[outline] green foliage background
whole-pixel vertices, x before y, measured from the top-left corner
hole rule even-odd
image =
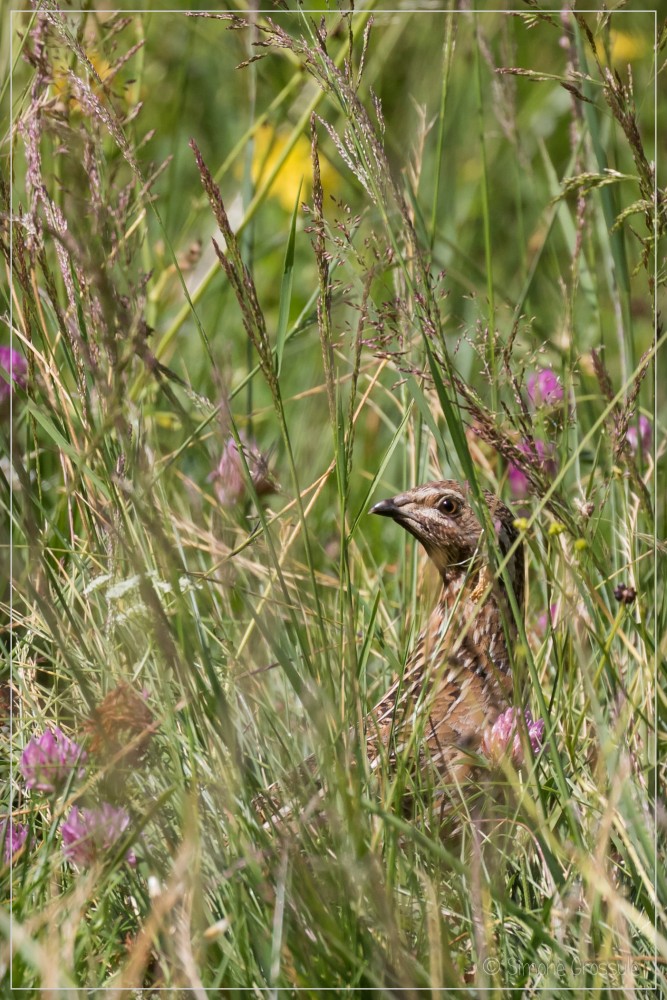
[[[664,988],[665,902],[660,738],[664,730],[664,592],[657,565],[664,536],[664,386],[655,376],[662,331],[654,322],[664,290],[664,205],[650,175],[665,108],[654,100],[666,52],[653,14],[625,10],[575,19],[531,5],[519,11],[383,12],[368,5],[353,14],[288,12],[240,14],[254,25],[147,10],[122,21],[99,6],[85,13],[16,13],[3,24],[3,320],[30,371],[3,426],[3,633],[8,753],[13,765],[3,810],[29,826],[29,841],[3,873],[9,906],[2,918],[4,981],[28,989],[169,988],[203,990],[490,988],[502,992]],[[364,719],[405,661],[438,591],[424,555],[395,527],[365,515],[371,502],[430,478],[468,478],[509,499],[508,460],[529,433],[552,444],[559,471],[551,477],[529,456],[532,496],[516,507],[530,563],[526,627],[515,653],[515,698],[547,721],[546,748],[526,774],[506,773],[498,823],[479,827],[459,802],[464,834],[454,843],[438,835],[431,787],[413,790],[415,814],[406,817],[399,803],[409,768],[373,776],[365,765]],[[83,742],[96,706],[121,683],[144,695],[155,722],[148,750],[138,758],[127,718],[114,751],[91,753],[86,775],[52,798],[26,791],[17,763],[29,739],[55,723]],[[63,861],[59,829],[72,806],[105,800],[129,810],[127,840],[85,872]],[[248,303],[241,309],[210,240],[223,244],[191,147],[193,138],[220,191],[263,317],[255,329]],[[212,474],[238,434],[257,445],[242,469],[238,503],[226,505]],[[559,374],[567,404],[529,410],[524,378],[541,367]],[[313,112],[324,192],[324,251],[316,249],[319,222],[311,156]],[[652,422],[652,447],[631,451],[625,435],[641,413]],[[256,452],[268,453],[278,492],[257,497]],[[637,601],[626,608],[612,593],[621,582],[637,589]],[[267,794],[285,809],[281,821],[267,807]],[[556,604],[553,627],[539,621]]]

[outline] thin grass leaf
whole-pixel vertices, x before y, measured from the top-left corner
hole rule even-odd
[[[300,182],[291,220],[282,273],[280,299],[275,351],[276,373],[280,376],[282,365],[283,354],[287,333],[292,292],[295,248],[296,225],[300,200],[300,196],[303,183],[303,177]]]

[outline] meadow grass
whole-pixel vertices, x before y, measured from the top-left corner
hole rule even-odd
[[[452,990],[456,995],[637,995],[666,988],[663,762],[665,595],[657,564],[665,546],[663,389],[655,376],[664,337],[656,319],[664,286],[665,205],[654,178],[655,79],[665,60],[650,13],[567,16],[530,6],[517,16],[485,11],[383,13],[371,3],[351,14],[295,11],[231,16],[73,14],[49,5],[3,24],[3,319],[17,357],[2,389],[3,729],[12,774],[4,787],[2,953],[3,988],[68,995],[236,992]],[[515,702],[546,722],[542,750],[517,771],[508,763],[454,794],[457,836],[442,830],[433,775],[414,775],[408,750],[394,767],[367,765],[368,713],[400,672],[439,592],[424,553],[394,524],[366,516],[371,503],[426,480],[468,479],[479,516],[488,519],[481,491],[490,490],[512,503],[528,562],[526,611],[513,604],[520,639],[512,650]],[[59,726],[57,770],[46,773],[39,741]],[[489,557],[505,579],[508,570],[489,529]]]

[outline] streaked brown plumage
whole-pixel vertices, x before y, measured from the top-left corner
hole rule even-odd
[[[466,751],[477,750],[484,732],[511,701],[512,681],[506,636],[514,643],[517,632],[504,584],[491,570],[482,527],[472,507],[469,485],[452,481],[430,482],[375,505],[370,512],[390,517],[419,540],[438,569],[443,582],[442,594],[415,646],[402,677],[390,689],[373,711],[368,746],[371,767],[387,752],[391,759],[403,751],[421,765],[430,760],[443,778],[458,784],[465,778],[468,768]],[[483,493],[496,534],[499,552],[505,556],[518,538],[511,511],[492,492]],[[506,567],[520,610],[524,605],[524,563],[522,546],[518,544]]]
[[[506,636],[514,643],[517,631],[503,580],[491,570],[482,527],[472,506],[469,486],[452,480],[424,484],[376,505],[369,512],[392,518],[422,543],[444,582],[441,595],[414,647],[401,677],[394,683],[367,718],[366,734],[368,760],[373,771],[385,757],[391,767],[400,753],[415,773],[432,763],[443,785],[460,786],[471,774],[470,751],[478,750],[484,733],[511,701],[512,679]],[[507,555],[518,539],[512,513],[503,502],[489,492],[483,492],[501,556]],[[505,566],[520,610],[524,609],[524,555],[519,543]],[[282,805],[274,785],[258,801],[261,814],[272,822],[291,816],[291,808]],[[312,756],[298,769],[301,776],[312,780],[317,760]],[[308,807],[317,815],[316,802],[321,796],[321,788]]]

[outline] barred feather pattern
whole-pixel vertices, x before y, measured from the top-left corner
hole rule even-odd
[[[443,585],[440,598],[408,659],[405,670],[367,717],[366,745],[370,768],[375,771],[385,759],[391,769],[401,755],[415,772],[432,764],[441,780],[438,785],[462,787],[473,772],[471,751],[478,751],[484,732],[509,705],[513,686],[508,643],[516,643],[517,629],[505,586],[505,576],[514,592],[518,609],[522,612],[524,596],[524,557],[511,510],[490,491],[483,494],[496,537],[498,553],[506,564],[506,574],[495,573],[487,556],[483,528],[471,505],[469,484],[452,481],[430,482],[375,505],[370,512],[391,517],[421,542],[440,573]],[[258,812],[269,823],[284,822],[291,814],[291,808],[281,804],[274,785],[257,799]],[[317,763],[314,756],[302,762],[301,776],[313,780]],[[322,793],[321,788],[308,807],[317,816]]]
[[[407,662],[405,671],[373,710],[367,746],[371,767],[377,767],[384,754],[391,762],[404,753],[420,767],[431,761],[443,778],[459,784],[469,772],[470,751],[478,750],[485,729],[508,707],[513,689],[507,642],[516,642],[517,631],[502,577],[496,578],[484,556],[483,530],[470,505],[468,485],[446,481],[424,485],[376,506],[373,511],[393,518],[420,540],[441,572],[443,591]],[[492,493],[484,495],[496,533],[499,553],[504,557],[515,547],[508,561],[508,574],[519,608],[523,607],[524,561],[511,511]],[[454,509],[449,517],[437,506]]]

